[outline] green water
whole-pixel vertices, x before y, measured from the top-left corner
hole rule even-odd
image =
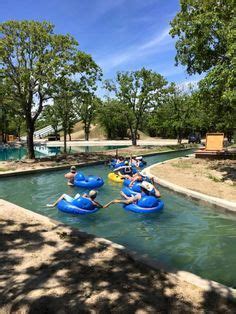
[[[0,147],[0,161],[13,160],[19,160],[26,156],[27,152],[26,148],[22,147]],[[36,151],[36,157],[42,157],[46,155]]]
[[[205,278],[214,280],[230,286],[236,287],[236,274],[235,270],[236,260],[236,216],[223,214],[184,197],[175,194],[163,188],[160,188],[165,204],[164,212],[145,215],[124,211],[120,205],[114,205],[106,209],[102,209],[95,214],[86,216],[76,216],[63,213],[56,209],[46,208],[45,204],[53,201],[63,193],[67,193],[73,196],[76,192],[84,192],[80,189],[68,187],[64,178],[65,171],[54,171],[40,174],[6,178],[0,179],[0,197],[24,207],[63,222],[79,229],[111,240],[122,245],[179,269],[190,271]],[[109,182],[106,175],[110,172],[108,167],[100,165],[81,169],[86,174],[94,174],[104,177],[105,185],[99,190],[98,201],[105,203],[118,196],[121,188],[121,184]],[[166,154],[145,158],[149,164],[187,154],[186,152]]]
[[[27,152],[26,148],[22,147],[0,147],[0,161],[13,160],[19,160],[26,156]],[[116,146],[110,145],[112,146],[69,146],[67,149],[68,153],[85,152],[96,152],[120,148],[129,147],[125,145],[123,146]],[[48,147],[45,145],[41,145],[43,146],[39,146],[35,147],[35,154],[37,158],[48,156],[54,156],[64,151],[62,146],[58,147]]]

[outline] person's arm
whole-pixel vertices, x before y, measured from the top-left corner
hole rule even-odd
[[[132,200],[127,200],[127,199],[125,200],[121,199],[123,200],[119,199],[117,199],[110,201],[110,202],[103,206],[103,208],[106,208],[110,206],[111,205],[116,203],[116,204],[118,203],[125,204],[129,205],[128,204],[132,203]]]
[[[155,179],[154,181],[154,176],[150,177],[149,177],[154,187],[155,195],[157,197],[161,197],[161,194],[159,190],[157,189]]]
[[[66,173],[65,176],[66,179],[70,179],[74,177],[74,175],[73,174],[69,172],[70,173]]]
[[[125,200],[120,200],[116,199],[114,200],[113,200],[104,205],[103,208],[106,208],[115,203],[119,203]]]
[[[95,206],[99,208],[103,208],[105,207],[96,201],[92,201],[94,205]]]
[[[160,196],[161,198],[161,194],[159,190],[154,186],[155,196],[159,198]]]

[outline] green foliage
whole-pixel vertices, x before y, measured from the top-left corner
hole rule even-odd
[[[137,144],[137,132],[138,128],[142,125],[145,113],[151,110],[162,103],[164,99],[166,94],[168,93],[168,89],[166,88],[167,82],[161,75],[150,70],[143,68],[137,71],[123,72],[118,72],[116,78],[116,82],[110,81],[105,81],[105,88],[109,91],[113,91],[122,106],[123,109],[126,114],[126,119],[128,123],[132,138],[132,144],[135,145]]]
[[[235,33],[235,25],[234,10],[235,4],[233,0],[221,0],[217,1],[211,0],[180,0],[181,10],[176,16],[171,23],[172,27],[170,33],[173,37],[178,36],[176,44],[177,53],[176,58],[176,62],[187,66],[188,74],[207,72],[206,76],[200,83],[200,89],[198,94],[201,111],[204,115],[202,120],[204,127],[212,131],[223,131],[230,134],[235,126],[236,115],[235,100],[235,45],[234,41]]]
[[[188,136],[189,133],[193,131],[203,129],[202,118],[200,107],[196,93],[192,91],[192,94],[185,92],[181,92],[175,85],[171,85],[170,93],[168,97],[165,102],[156,108],[153,112],[149,114],[147,125],[147,129],[149,133],[153,136],[178,137],[178,141],[181,143],[183,136]]]
[[[35,123],[43,109],[49,98],[53,98],[56,92],[55,86],[59,85],[61,79],[75,75],[80,82],[95,81],[100,70],[90,56],[78,50],[78,44],[76,40],[69,35],[60,35],[54,34],[54,26],[50,23],[46,22],[26,21],[10,21],[0,24],[0,60],[2,69],[2,73],[7,86],[7,97],[13,101],[17,106],[18,114],[25,117],[27,128],[29,157],[34,159],[33,140],[33,134],[35,127]]]
[[[42,123],[38,124],[37,125],[39,129],[45,127],[49,125],[51,125],[54,130],[54,131],[57,136],[58,129],[59,123],[60,125],[59,117],[59,113],[57,113],[57,107],[54,102],[54,104],[52,105],[46,106],[44,110],[43,111],[42,118],[38,121]]]
[[[64,136],[64,153],[68,152],[67,151],[67,147],[66,140],[67,134],[71,134],[74,125],[78,118],[75,113],[75,102],[74,100],[78,92],[78,83],[66,77],[62,77],[58,82],[56,89],[56,94],[54,97],[54,105],[49,109],[52,115],[51,122],[55,121],[54,122],[54,127],[57,128],[56,121],[62,125]]]
[[[202,73],[221,63],[230,63],[233,51],[233,34],[232,32],[234,20],[234,0],[221,0],[217,1],[213,0],[180,0],[180,11],[175,17],[171,23],[172,28],[170,33],[173,37],[177,36],[178,38],[176,45],[177,53],[176,60],[177,62],[187,66],[187,70],[189,74],[196,73]]]
[[[218,65],[206,75],[206,76],[199,84],[200,89],[198,94],[201,107],[205,114],[204,119],[205,124],[209,130],[214,131],[219,131],[227,133],[231,133],[233,128],[235,127],[236,115],[235,99],[233,86],[229,86],[227,82],[230,75],[223,65]]]
[[[117,139],[121,138],[122,139],[126,137],[127,137],[128,124],[127,121],[126,116],[126,112],[123,108],[122,104],[117,100],[113,99],[107,99],[107,100],[101,103],[99,107],[98,114],[98,120],[101,125],[104,129],[106,133],[108,139]]]

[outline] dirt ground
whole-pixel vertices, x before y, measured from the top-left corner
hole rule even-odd
[[[95,241],[93,237],[81,233],[77,230],[55,224],[44,217],[36,216],[32,213],[10,203],[0,200],[0,228],[1,232],[0,243],[0,260],[1,264],[0,271],[0,313],[41,313],[130,313],[236,313],[236,304],[221,298],[213,292],[207,292],[197,287],[178,279],[175,275],[161,271],[155,271],[142,264],[135,261],[126,253],[102,241]]]
[[[149,147],[151,146],[143,147],[135,147],[131,146],[126,148],[121,148],[117,150],[111,150],[102,152],[94,153],[76,153],[72,155],[57,155],[59,156],[40,158],[42,159],[31,160],[25,159],[17,161],[0,161],[0,174],[14,171],[30,170],[47,168],[52,167],[58,167],[68,165],[68,167],[71,165],[87,162],[102,160],[106,161],[113,157],[118,153],[118,155],[130,156],[131,155],[140,155],[155,152],[159,152],[181,148],[182,147],[177,146]]]
[[[158,165],[152,169],[152,173],[157,176],[157,177],[183,187],[212,196],[231,201],[236,201],[236,160],[219,160],[197,159],[193,157],[184,158],[186,157],[166,162]]]

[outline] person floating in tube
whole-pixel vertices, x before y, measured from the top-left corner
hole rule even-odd
[[[160,199],[161,195],[158,189],[152,184],[146,181],[143,181],[140,186],[141,188],[141,193],[138,193],[134,196],[128,197],[130,196],[125,195],[122,191],[120,192],[121,194],[125,199],[116,199],[111,201],[102,207],[105,208],[106,208],[110,206],[111,204],[120,203],[128,205],[129,204],[136,204],[142,197],[147,196],[153,196]]]
[[[51,204],[48,204],[45,206],[50,207],[55,207],[61,200],[65,200],[70,203],[74,200],[78,199],[82,196],[78,193],[73,198],[67,194],[62,194],[55,202]],[[90,190],[88,194],[83,194],[82,197],[88,198],[93,203],[94,207],[95,209],[95,207],[99,208],[103,208],[103,205],[102,205],[96,201],[95,201],[98,192],[95,190]]]
[[[131,179],[133,175],[133,170],[131,166],[130,167],[129,163],[127,159],[124,163],[126,165],[117,168],[112,171],[117,174],[122,178],[124,178]]]
[[[74,186],[74,179],[77,173],[76,168],[75,166],[71,166],[70,170],[71,171],[65,174],[65,178],[68,179],[67,185],[68,184],[70,186]]]

